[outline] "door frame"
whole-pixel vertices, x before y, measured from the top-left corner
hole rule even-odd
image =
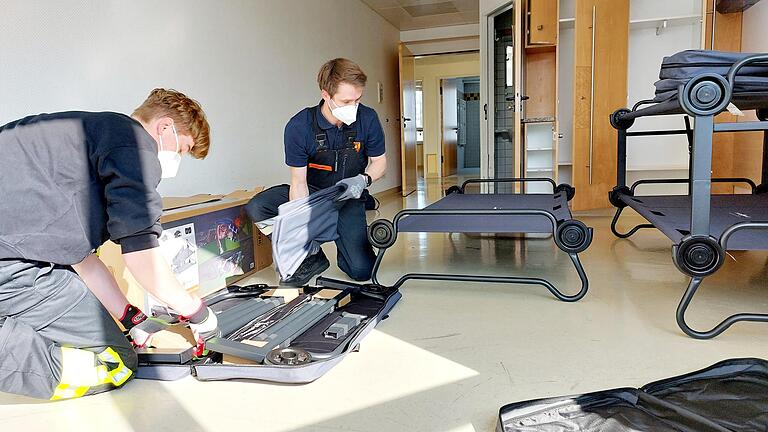
[[[493,178],[495,173],[494,161],[495,157],[494,139],[495,133],[495,122],[492,108],[495,104],[494,85],[492,74],[494,70],[494,39],[493,34],[495,30],[494,18],[498,15],[516,7],[516,0],[510,1],[487,13],[482,14],[480,21],[480,33],[481,41],[480,60],[481,64],[480,83],[481,126],[480,131],[480,177],[485,178]],[[488,184],[483,183],[481,187],[482,192],[488,192]]]
[[[398,67],[399,107],[399,117],[398,121],[400,136],[401,178],[401,192],[402,196],[406,196],[414,192],[418,189],[418,158],[416,155],[417,147],[416,143],[415,116],[414,112],[411,119],[406,120],[405,113],[406,102],[404,100],[405,93],[403,71],[403,64],[406,57],[410,59],[410,62],[415,62],[415,57],[407,47],[405,43],[401,42],[398,46]],[[413,161],[415,172],[413,177],[414,185],[408,184],[408,153],[406,133],[407,132],[406,121],[413,121],[414,155],[415,160]],[[413,107],[415,111],[415,64],[413,63]]]
[[[439,115],[438,130],[440,133],[437,157],[438,159],[438,178],[443,178],[443,172],[442,168],[443,146],[442,132],[443,126],[443,117],[442,112],[443,110],[442,95],[439,89],[436,96],[438,102],[439,110]],[[441,75],[436,77],[437,83],[437,88],[441,89],[443,80],[463,78],[470,78],[477,75],[457,74],[450,74],[448,75]],[[482,176],[482,133],[481,135],[481,178]]]

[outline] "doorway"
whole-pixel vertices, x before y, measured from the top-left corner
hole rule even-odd
[[[480,173],[480,103],[479,99],[480,85],[479,76],[462,77],[443,79],[441,83],[441,104],[442,136],[441,140],[442,160],[442,177],[457,175],[463,177],[478,177]]]

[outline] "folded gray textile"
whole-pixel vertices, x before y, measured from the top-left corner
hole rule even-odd
[[[318,251],[322,243],[336,240],[338,236],[337,229],[339,203],[335,201],[344,191],[345,187],[337,185],[317,191],[304,198],[287,202],[278,207],[278,215],[274,219],[272,238],[273,259],[277,270],[282,280],[288,280],[308,256]]]

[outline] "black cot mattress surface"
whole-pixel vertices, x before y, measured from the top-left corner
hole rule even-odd
[[[622,195],[621,200],[640,214],[660,230],[676,244],[690,231],[691,208],[691,196],[636,196]],[[768,194],[746,195],[711,195],[710,229],[712,236],[718,239],[727,228],[738,223],[745,222],[768,221]],[[728,250],[768,250],[768,230],[744,230],[735,233],[729,240],[727,246]]]
[[[535,400],[511,404],[501,408],[497,432],[545,431],[554,432],[625,432],[635,431],[674,432],[732,431],[747,432],[768,430],[768,362],[761,359],[748,358],[726,360],[702,370],[688,374],[651,383],[639,388],[620,388],[574,396]]]
[[[397,230],[403,232],[449,232],[472,233],[553,233],[552,222],[546,216],[528,215],[424,215],[413,214],[405,216],[399,220]],[[543,210],[552,213],[558,221],[571,219],[571,215],[567,202],[567,196],[563,193],[555,194],[451,194],[428,206],[424,210]]]

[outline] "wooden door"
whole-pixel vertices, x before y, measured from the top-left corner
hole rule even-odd
[[[399,66],[400,92],[401,156],[402,178],[402,195],[406,196],[417,189],[417,156],[415,115],[416,111],[415,84],[415,63],[413,55],[404,44],[400,42],[399,49]]]
[[[629,0],[576,0],[575,38],[574,102],[573,135],[573,185],[577,189],[572,205],[573,210],[581,210],[610,207],[607,194],[616,185],[617,153],[617,133],[609,123],[609,115],[617,109],[627,105],[628,34],[629,30]]]
[[[443,79],[441,82],[441,98],[442,136],[441,140],[442,154],[442,176],[444,177],[456,174],[457,170],[458,119],[457,88],[457,83],[455,79]]]

